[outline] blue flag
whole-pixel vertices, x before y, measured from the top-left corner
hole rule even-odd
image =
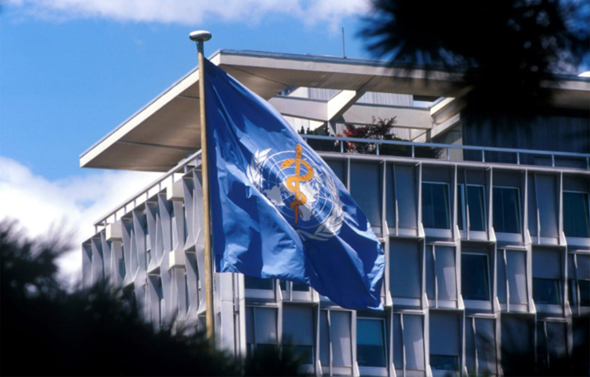
[[[383,310],[380,295],[384,266],[384,254],[380,243],[373,232],[367,219],[340,181],[326,164],[291,127],[276,109],[209,61],[205,60],[205,82],[212,232],[212,241],[217,272],[238,272],[253,277],[283,279],[306,284],[344,308],[363,310]]]

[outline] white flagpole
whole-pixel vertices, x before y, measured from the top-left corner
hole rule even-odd
[[[210,211],[209,190],[209,176],[207,146],[206,114],[205,103],[204,62],[204,42],[211,39],[211,33],[207,31],[192,31],[189,36],[191,40],[197,42],[199,74],[199,94],[201,137],[201,148],[203,195],[203,223],[204,243],[205,277],[206,319],[206,329],[207,339],[214,343],[214,319],[213,296],[213,270],[212,265]]]

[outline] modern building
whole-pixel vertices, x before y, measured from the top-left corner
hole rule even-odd
[[[534,117],[524,118],[502,113],[502,109],[488,116],[464,106],[457,96],[461,75],[431,71],[426,82],[424,71],[407,72],[377,61],[315,56],[220,50],[210,60],[274,105],[296,129],[323,127],[332,135],[342,132],[343,125],[369,126],[375,118],[396,119],[395,134],[410,142],[372,142],[360,153],[349,153],[350,144],[334,137],[308,136],[308,140],[348,188],[369,219],[386,252],[386,268],[382,295],[385,311],[381,314],[358,312],[340,308],[308,287],[288,282],[247,278],[240,274],[215,274],[215,330],[219,344],[240,356],[290,340],[307,356],[307,370],[318,375],[424,376],[471,374],[501,375],[564,363],[564,368],[588,368],[590,292],[590,78],[569,77],[555,87],[552,105]],[[84,281],[89,285],[104,278],[123,287],[126,297],[139,303],[145,317],[157,325],[174,317],[179,328],[191,331],[204,327],[204,264],[203,260],[198,69],[193,70],[81,155],[81,167],[162,172],[161,178],[115,209],[105,208],[106,215],[96,222],[96,234],[82,245]]]

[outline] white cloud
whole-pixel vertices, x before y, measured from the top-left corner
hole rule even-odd
[[[72,251],[61,257],[59,261],[61,277],[68,282],[72,282],[79,277],[81,266],[81,243],[94,234],[93,223],[107,212],[141,190],[160,174],[154,173],[122,172],[103,171],[90,173],[85,176],[75,176],[54,181],[50,181],[41,176],[35,175],[26,167],[16,161],[0,156],[0,219],[9,218],[18,220],[26,235],[32,238],[49,236],[53,231],[65,236],[71,236]]]
[[[30,15],[41,18],[67,19],[74,18],[101,18],[121,21],[144,22],[173,23],[188,25],[195,25],[201,23],[205,20],[213,20],[249,22],[256,21],[268,15],[284,14],[296,17],[307,23],[326,22],[334,24],[344,17],[367,13],[369,6],[369,0],[214,0],[122,0],[8,0],[7,4],[20,9]]]

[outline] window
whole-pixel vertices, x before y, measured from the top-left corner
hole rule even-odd
[[[563,229],[566,236],[573,237],[590,237],[590,227],[589,206],[588,193],[576,192],[571,192],[563,191]]]
[[[451,219],[450,221],[449,200],[449,185],[445,183],[433,183],[423,182],[422,187],[422,219],[424,228],[441,229],[450,229]]]
[[[465,349],[466,365],[469,375],[492,375],[496,374],[496,349],[495,320],[481,318],[465,317]]]
[[[357,360],[359,366],[378,367],[386,367],[385,327],[385,323],[383,319],[358,318],[357,321]]]
[[[381,194],[380,190],[382,186],[380,176],[381,164],[361,162],[352,162],[350,167],[351,171],[350,193],[356,202],[365,214],[370,223],[374,227],[381,227]]]
[[[314,330],[312,309],[308,307],[302,307],[285,305],[283,309],[283,342],[291,342],[295,347],[294,351],[296,355],[301,357],[305,364],[313,364],[314,354],[313,349]]]
[[[535,323],[534,319],[527,316],[510,315],[502,313],[501,322],[501,361],[503,370],[505,375],[526,375],[535,369],[534,347],[534,339]]]
[[[467,219],[469,220],[469,231],[487,231],[486,221],[485,200],[484,186],[468,185],[467,184],[465,192],[465,185],[460,184],[458,192],[459,197],[457,204],[460,207],[457,209],[458,217],[458,225],[461,230],[467,229]],[[467,218],[466,213],[470,215]]]
[[[425,370],[424,359],[424,328],[423,319],[424,317],[416,315],[410,315],[402,314],[400,317],[400,327],[403,327],[403,350],[405,355],[406,369],[415,370]]]
[[[561,304],[560,283],[558,280],[551,279],[533,278],[533,298],[536,304],[552,304],[557,305]]]
[[[455,314],[431,311],[430,316],[430,364],[433,370],[448,370],[459,371],[460,342],[459,329],[459,318]]]
[[[462,285],[462,295],[465,300],[481,300],[490,301],[489,269],[488,254],[463,253],[461,263]]]
[[[510,304],[528,304],[527,293],[526,268],[526,257],[524,252],[518,251],[498,250],[497,265],[498,263],[498,276],[497,280],[498,288],[498,298],[501,303],[505,303],[509,294],[510,299]]]
[[[390,289],[393,297],[398,297],[419,299],[421,296],[421,266],[422,266],[419,248],[420,244],[415,242],[392,239],[390,246]]]
[[[282,291],[287,291],[289,286],[292,291],[301,292],[309,292],[310,287],[308,285],[301,283],[294,282],[290,282],[285,280],[280,280],[279,283]]]
[[[165,308],[163,307],[164,301],[162,285],[162,278],[158,275],[148,275],[147,283],[147,289],[148,291],[146,303],[148,314],[148,318],[153,324],[157,325],[161,325],[164,319],[165,312]]]
[[[590,254],[580,253],[573,253],[568,256],[569,260],[568,265],[568,276],[569,280],[568,285],[568,295],[569,301],[572,307],[585,306],[590,306]]]
[[[254,307],[246,307],[246,332],[247,356],[250,357],[256,352],[264,352],[269,349],[277,347],[277,310],[275,309]]]
[[[536,323],[537,341],[537,362],[540,371],[552,371],[551,375],[570,368],[570,361],[567,357],[567,335],[566,324],[561,322],[540,321]]]
[[[244,277],[245,287],[247,289],[270,290],[274,289],[274,279],[266,279],[253,277],[245,275]]]
[[[455,253],[455,249],[451,247],[430,245],[426,249],[426,266],[427,270],[426,281],[426,292],[429,299],[434,300],[457,300],[457,293]]]
[[[562,303],[561,286],[560,257],[559,252],[546,250],[533,250],[533,298],[536,304],[541,304],[558,305]]]
[[[344,366],[349,374],[351,371],[352,363],[351,324],[351,313],[343,311],[321,310],[320,313],[320,360],[322,365],[332,367],[334,374],[339,374],[344,373]]]
[[[520,211],[519,188],[500,187],[494,187],[493,192],[493,224],[495,232],[508,233],[521,233],[521,216]]]

